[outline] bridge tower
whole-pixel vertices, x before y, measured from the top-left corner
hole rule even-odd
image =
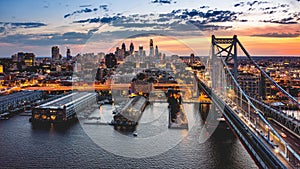
[[[213,64],[217,63],[215,62],[217,57],[222,57],[228,65],[231,65],[233,60],[233,65],[232,70],[234,77],[237,78],[238,74],[237,52],[237,35],[234,35],[233,38],[216,38],[215,35],[212,35],[212,41],[211,52],[212,52],[211,56],[212,64]],[[217,66],[221,66],[219,65],[214,65]]]

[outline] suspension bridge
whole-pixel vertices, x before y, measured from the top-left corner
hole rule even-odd
[[[238,137],[259,166],[261,168],[300,168],[300,156],[299,158],[300,147],[299,143],[300,137],[300,124],[299,119],[289,116],[281,110],[269,104],[265,99],[266,92],[263,92],[264,98],[257,94],[249,93],[247,89],[249,84],[241,86],[241,77],[238,68],[239,64],[238,60],[238,56],[244,55],[266,81],[284,95],[287,100],[297,107],[296,114],[299,114],[300,103],[291,95],[273,80],[267,72],[256,63],[239,40],[235,34],[232,38],[216,38],[213,34],[211,41],[211,51],[206,73],[210,76],[201,76],[195,75],[198,81],[199,89],[206,93],[211,99],[215,107],[222,111],[223,116],[231,128]],[[242,54],[237,52],[242,50]],[[289,135],[285,136],[288,131]],[[286,133],[282,133],[283,129]]]

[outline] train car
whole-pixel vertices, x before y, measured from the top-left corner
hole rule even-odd
[[[148,103],[147,98],[146,98],[143,96],[134,96],[136,97],[132,97],[126,105],[115,115],[114,116],[112,123],[115,127],[123,127],[127,129],[133,129],[138,125],[138,121],[139,121],[142,115],[142,114]]]
[[[59,125],[63,125],[67,124],[72,121],[77,119],[76,114],[84,109],[89,106],[96,103],[96,93],[82,92],[74,92],[51,101],[45,103],[35,107],[32,110],[32,116],[30,121],[31,121],[33,126],[42,125],[52,125],[50,124]]]

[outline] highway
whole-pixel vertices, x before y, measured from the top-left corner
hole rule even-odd
[[[284,140],[299,154],[300,154],[300,136],[298,136],[294,133],[288,129],[284,126],[280,124],[281,123],[275,121],[272,119],[269,120],[270,123],[278,133],[280,133]],[[283,133],[285,134],[282,134]]]

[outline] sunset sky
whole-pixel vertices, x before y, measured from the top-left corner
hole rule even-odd
[[[174,54],[183,55],[188,55],[192,52],[200,56],[209,55],[210,38],[213,33],[217,37],[231,36],[236,34],[251,55],[288,55],[300,56],[300,0],[280,0],[247,1],[225,0],[221,1],[187,0],[140,0],[136,1],[112,0],[83,1],[79,0],[53,0],[49,1],[23,0],[0,0],[0,57],[8,57],[20,51],[33,52],[38,56],[51,56],[50,48],[56,44],[60,47],[63,57],[67,47],[71,49],[72,55],[88,52],[111,52],[124,41],[129,48],[129,43],[133,42],[136,50],[142,44],[147,51],[150,37],[154,39],[154,45],[158,45],[160,50],[168,55]]]

